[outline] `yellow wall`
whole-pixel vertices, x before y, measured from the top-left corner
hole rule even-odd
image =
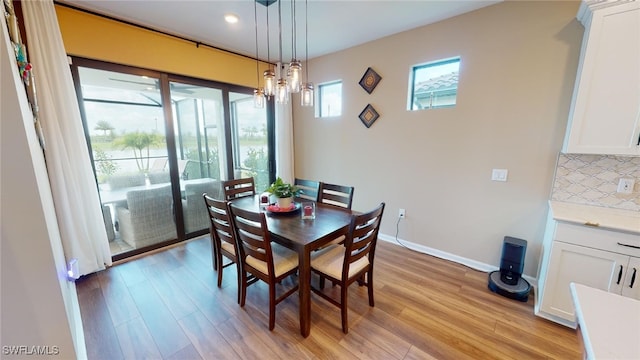
[[[66,52],[72,55],[183,75],[252,87],[256,87],[256,61],[249,58],[204,46],[197,47],[194,43],[104,18],[62,6],[56,4],[56,10]]]

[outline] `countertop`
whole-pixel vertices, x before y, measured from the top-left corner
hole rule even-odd
[[[586,358],[591,360],[600,359],[614,359],[618,360],[627,359],[640,359],[640,301],[580,284],[571,283],[570,287],[575,309],[576,316],[580,329],[586,353]]]
[[[618,209],[556,201],[549,201],[550,206],[554,220],[566,221],[579,224],[596,226],[605,229],[622,231],[634,233],[640,235],[640,212],[635,211]]]

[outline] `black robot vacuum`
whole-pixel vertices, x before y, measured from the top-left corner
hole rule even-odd
[[[524,261],[527,243],[526,241],[521,239],[505,236],[503,245],[500,270],[489,273],[488,282],[488,288],[493,292],[509,298],[524,302],[528,301],[531,286],[526,280],[521,277],[524,266]]]

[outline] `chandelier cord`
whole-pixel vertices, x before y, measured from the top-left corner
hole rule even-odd
[[[281,1],[278,1],[278,8],[279,28],[279,58],[280,68],[282,65],[282,28],[281,9]],[[280,74],[280,78],[282,78],[282,74]],[[281,67],[280,69],[279,68],[280,72],[282,71]]]
[[[269,70],[270,68],[270,40],[269,21],[269,11],[268,7],[265,7],[266,11],[266,17],[267,33],[266,31],[267,37],[267,62],[269,65]]]
[[[308,67],[309,69],[308,58],[308,0],[305,0],[305,62],[306,78],[306,82],[309,82]]]
[[[295,0],[292,0],[292,22],[293,26],[292,33],[292,59],[297,59],[297,38],[296,33],[297,29],[296,18],[296,9]]]
[[[259,65],[258,44],[258,32],[257,11],[257,1],[254,1],[254,22],[255,26],[256,52],[256,66],[257,84],[256,88],[259,89],[260,81]]]

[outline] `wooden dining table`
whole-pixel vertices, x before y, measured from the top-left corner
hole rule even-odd
[[[259,195],[231,200],[231,206],[252,211],[265,211],[267,220],[267,225],[273,241],[297,252],[299,259],[299,303],[300,331],[303,337],[307,337],[310,333],[311,303],[311,253],[339,236],[347,233],[353,211],[346,209],[342,209],[334,206],[317,203],[315,219],[303,219],[299,209],[290,213],[274,213],[264,210],[259,204]],[[307,202],[310,200],[296,199],[295,202]]]

